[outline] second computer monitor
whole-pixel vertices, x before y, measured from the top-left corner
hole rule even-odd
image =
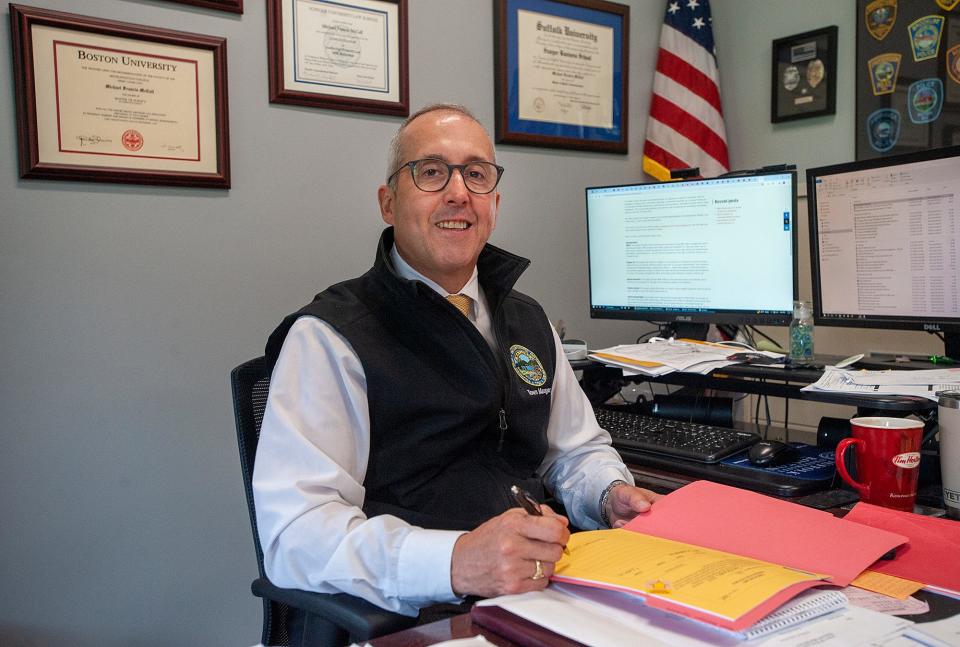
[[[600,318],[633,319],[670,324],[677,322],[788,325],[797,293],[796,227],[796,176],[793,171],[749,174],[735,177],[586,188],[591,317]]]
[[[922,152],[808,169],[807,173],[813,279],[814,314],[816,324],[869,328],[918,329],[944,334],[947,355],[960,360],[960,145]]]

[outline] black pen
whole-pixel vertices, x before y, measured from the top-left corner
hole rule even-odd
[[[529,514],[533,516],[543,516],[542,512],[539,507],[539,503],[526,491],[520,488],[516,485],[512,485],[510,489],[517,504]],[[567,547],[563,546],[563,553],[569,555],[569,551]]]

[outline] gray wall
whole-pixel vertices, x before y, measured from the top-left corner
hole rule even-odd
[[[220,191],[18,180],[8,26],[0,30],[0,139],[7,154],[0,158],[0,330],[4,370],[0,379],[4,448],[0,453],[0,644],[252,645],[259,636],[260,606],[247,591],[255,566],[238,466],[228,385],[229,368],[258,353],[275,322],[330,283],[366,269],[381,225],[374,195],[383,174],[386,144],[399,120],[268,104],[264,6],[259,0],[247,0],[243,17],[155,0],[33,0],[42,7],[228,37],[233,189]],[[714,0],[715,25],[732,158],[735,168],[792,160],[802,167],[852,159],[854,3],[829,0]],[[535,262],[518,287],[540,298],[552,319],[564,318],[570,332],[597,347],[633,338],[646,327],[632,323],[591,321],[588,317],[582,187],[637,180],[663,2],[634,0],[631,4],[630,153],[628,157],[515,147],[501,147],[499,160],[506,166],[500,223],[492,242],[531,257]],[[410,0],[411,105],[446,100],[470,104],[486,124],[493,126],[492,3],[473,0]],[[841,37],[838,115],[774,127],[768,123],[770,39],[837,23]],[[860,336],[855,346],[927,347],[931,342],[918,332]],[[818,329],[817,345],[850,345],[850,337]]]

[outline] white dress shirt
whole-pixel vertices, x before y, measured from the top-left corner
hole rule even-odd
[[[412,616],[429,604],[459,601],[451,586],[450,570],[453,547],[462,532],[426,529],[410,525],[391,514],[367,518],[361,509],[364,502],[364,482],[370,447],[370,427],[365,375],[362,365],[347,340],[321,319],[304,315],[289,330],[273,371],[256,457],[253,484],[258,527],[267,576],[276,586],[333,593],[344,592],[360,596],[382,607]],[[556,364],[547,432],[548,450],[539,470],[548,489],[563,503],[573,525],[583,528],[600,528],[598,502],[604,488],[617,478],[633,483],[633,478],[611,446],[609,434],[600,428],[564,354],[561,342],[555,332]],[[473,299],[469,316],[490,346],[495,349],[491,315],[475,272],[461,292]],[[444,297],[449,293],[412,269],[393,248],[391,256],[397,272],[403,278],[422,281]]]

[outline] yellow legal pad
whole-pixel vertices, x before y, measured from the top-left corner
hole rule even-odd
[[[568,544],[570,554],[563,557],[557,565],[555,576],[560,580],[658,596],[675,604],[700,610],[729,619],[736,619],[760,605],[779,592],[794,584],[828,579],[826,575],[801,571],[746,557],[620,529],[573,533]]]

